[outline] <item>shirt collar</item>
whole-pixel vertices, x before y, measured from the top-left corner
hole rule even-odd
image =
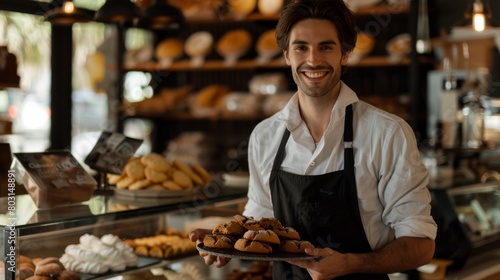
[[[279,114],[278,119],[286,124],[288,129],[291,131],[295,130],[303,121],[300,115],[297,91],[292,97],[287,104]],[[339,117],[345,115],[345,108],[349,105],[358,102],[359,100],[355,92],[350,88],[343,82],[341,80],[341,87],[340,91],[339,96],[332,110],[331,115],[331,119],[339,119]]]

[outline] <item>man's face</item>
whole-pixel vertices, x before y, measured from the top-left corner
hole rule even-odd
[[[287,63],[291,68],[294,80],[297,85],[300,92],[312,97],[320,97],[330,93],[336,88],[336,93],[340,86],[340,79],[342,68],[347,62],[348,55],[342,55],[340,42],[338,36],[337,28],[329,20],[308,19],[297,22],[292,28],[290,34],[290,40],[288,50],[283,51]]]

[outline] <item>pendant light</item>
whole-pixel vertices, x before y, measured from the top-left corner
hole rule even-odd
[[[467,9],[465,15],[465,19],[456,24],[456,26],[463,26],[471,28],[477,32],[481,32],[490,27],[497,26],[493,23],[491,11],[487,2],[482,0],[472,0]]]
[[[152,29],[179,29],[184,21],[184,15],[180,9],[172,5],[168,4],[168,0],[154,0],[152,5],[146,8],[143,12],[143,16],[139,19],[137,23],[137,27]]]
[[[47,12],[44,16],[44,20],[49,22],[54,25],[70,25],[74,23],[78,23],[87,22],[92,19],[92,11],[80,8],[75,7],[72,0],[69,0],[64,2],[62,6],[51,10]]]
[[[475,30],[479,32],[483,31],[485,29],[486,25],[486,17],[484,9],[484,4],[480,1],[482,0],[477,0],[473,3],[472,18],[472,25],[474,29]]]
[[[133,3],[129,0],[107,0],[99,10],[95,14],[94,20],[102,22],[110,23],[133,24],[141,16],[139,7]]]

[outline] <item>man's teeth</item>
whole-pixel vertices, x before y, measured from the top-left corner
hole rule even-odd
[[[306,72],[304,73],[307,77],[312,78],[320,78],[324,76],[328,72]]]

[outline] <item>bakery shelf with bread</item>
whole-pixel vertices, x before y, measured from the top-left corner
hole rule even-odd
[[[139,64],[133,67],[127,67],[126,70],[129,71],[162,72],[172,72],[195,71],[229,71],[238,70],[261,69],[288,69],[289,67],[280,57],[269,61],[267,64],[261,64],[253,59],[240,60],[233,65],[226,65],[223,60],[207,60],[204,65],[199,67],[192,67],[189,60],[181,60],[173,62],[169,67],[162,67],[160,64],[153,61]],[[355,64],[348,66],[351,67],[387,67],[408,66],[410,62],[408,57],[403,58],[397,62],[392,62],[389,55],[381,55],[377,56],[371,56],[365,57]],[[431,64],[435,61],[427,57],[419,58],[421,63]]]

